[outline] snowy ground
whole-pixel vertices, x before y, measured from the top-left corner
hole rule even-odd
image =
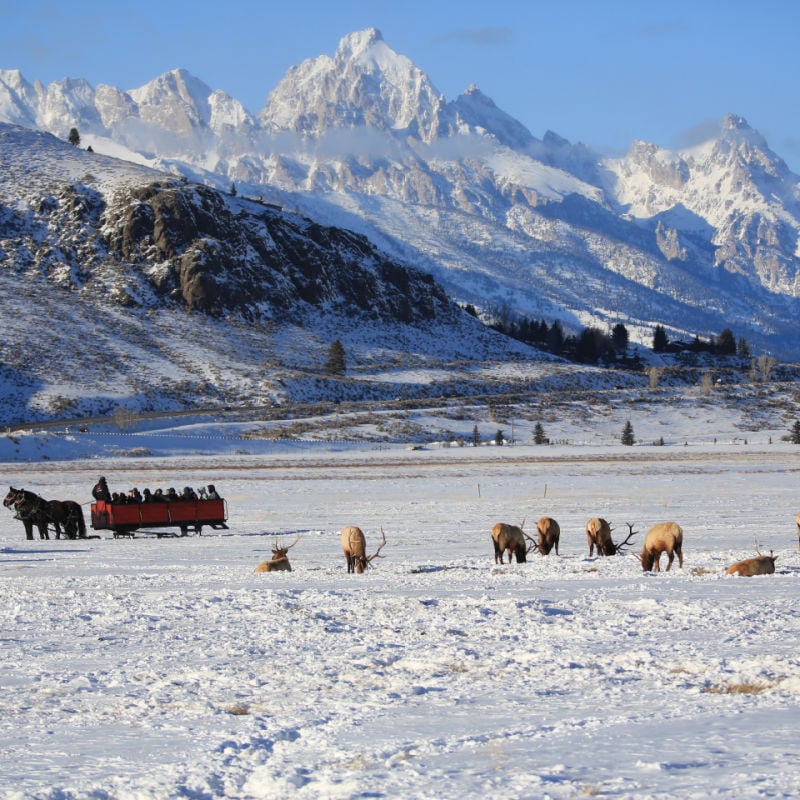
[[[800,791],[800,648],[800,616],[796,608],[800,573],[795,527],[798,448],[776,444],[760,446],[387,449],[277,448],[273,454],[2,463],[2,484],[27,487],[51,499],[89,499],[89,489],[102,472],[114,489],[215,484],[227,497],[230,529],[191,537],[25,541],[21,524],[1,508],[0,571],[4,595],[0,616],[0,796],[4,798],[355,798],[796,797]],[[583,528],[595,514],[609,518],[619,535],[631,521],[639,531],[659,520],[676,518],[685,528],[685,568],[658,575],[643,574],[635,557],[589,558]],[[494,565],[489,530],[496,521],[521,522],[530,531],[543,513],[562,524],[560,557],[531,555],[528,564]],[[374,571],[347,576],[337,532],[350,522],[362,526],[374,551],[382,526],[389,541]],[[753,554],[755,538],[763,551],[779,553],[776,575],[745,579],[722,575],[729,563]],[[292,573],[255,574],[277,535],[291,543]]]

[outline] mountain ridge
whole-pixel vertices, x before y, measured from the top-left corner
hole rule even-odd
[[[38,92],[18,73],[0,72],[0,118],[17,117],[48,123],[64,136],[71,121],[96,151],[121,146],[152,164],[225,189],[233,181],[241,191],[288,205],[324,223],[351,227],[434,276],[458,302],[476,305],[487,319],[497,315],[559,318],[570,326],[629,324],[634,339],[645,344],[658,323],[675,335],[712,335],[729,326],[761,351],[798,358],[800,191],[797,178],[740,115],[724,117],[717,138],[678,152],[635,141],[623,158],[605,158],[548,132],[541,141],[472,86],[451,103],[421,70],[389,47],[378,30],[369,29],[344,36],[333,56],[318,56],[290,69],[255,117],[226,94],[213,91],[184,70],[174,70],[137,89],[117,94],[104,88],[104,114],[56,118],[53,108],[89,108],[84,84],[60,87],[72,103],[56,102],[59,91]],[[164,104],[153,99],[164,92],[175,112],[159,116],[147,110]]]

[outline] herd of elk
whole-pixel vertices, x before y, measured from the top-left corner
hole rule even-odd
[[[285,547],[281,545],[280,538],[276,538],[272,551],[272,559],[264,561],[257,565],[254,571],[259,573],[268,572],[285,571],[292,572],[291,565],[288,558],[288,550],[298,542],[300,537],[298,533],[293,543]]]
[[[513,555],[518,563],[525,563],[528,551],[535,549],[545,557],[553,551],[558,555],[560,526],[552,517],[544,516],[536,523],[538,538],[534,539],[523,532],[524,520],[519,526],[498,522],[491,531],[495,562],[503,565],[506,552],[511,565]],[[660,572],[660,556],[666,552],[667,558],[666,572],[670,570],[677,555],[679,567],[683,568],[683,530],[678,523],[671,521],[654,524],[647,532],[639,558],[643,571]],[[341,545],[345,556],[348,573],[364,573],[379,555],[386,543],[386,535],[381,527],[382,541],[373,555],[366,554],[366,537],[358,526],[345,526],[341,533]],[[625,539],[615,544],[611,535],[613,529],[604,518],[591,518],[586,526],[590,558],[596,548],[599,557],[622,554],[636,532],[632,523],[625,523],[629,531]],[[725,571],[729,575],[748,576],[773,574],[778,556],[762,554],[756,545],[757,556],[736,562]],[[287,552],[301,539],[298,534],[290,545],[284,547],[278,537],[275,541],[271,560],[261,562],[254,571],[259,572],[292,571]],[[800,513],[796,519],[800,544]]]

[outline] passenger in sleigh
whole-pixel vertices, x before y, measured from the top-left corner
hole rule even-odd
[[[91,491],[95,500],[108,502],[112,502],[112,496],[107,484],[106,478],[102,475]]]

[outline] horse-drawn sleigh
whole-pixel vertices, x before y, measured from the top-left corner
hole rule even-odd
[[[130,537],[139,529],[154,529],[157,537],[175,535],[165,529],[178,527],[183,537],[191,531],[201,535],[204,525],[214,529],[227,529],[227,508],[225,499],[181,499],[161,502],[121,503],[98,500],[91,505],[91,525],[96,530],[112,530],[115,539],[122,536]]]
[[[137,530],[149,529],[159,537],[179,535],[167,529],[177,528],[184,537],[191,531],[200,535],[204,526],[214,529],[228,529],[226,500],[205,498],[181,499],[158,502],[118,502],[97,500],[91,504],[91,525],[94,530],[111,530],[115,539],[122,536],[132,537]],[[51,529],[60,540],[62,533],[69,539],[87,538],[86,525],[81,504],[74,501],[48,501],[31,491],[10,487],[4,501],[5,506],[14,511],[16,518],[23,522],[27,539],[32,541],[34,527],[38,529],[41,539],[49,539]]]

